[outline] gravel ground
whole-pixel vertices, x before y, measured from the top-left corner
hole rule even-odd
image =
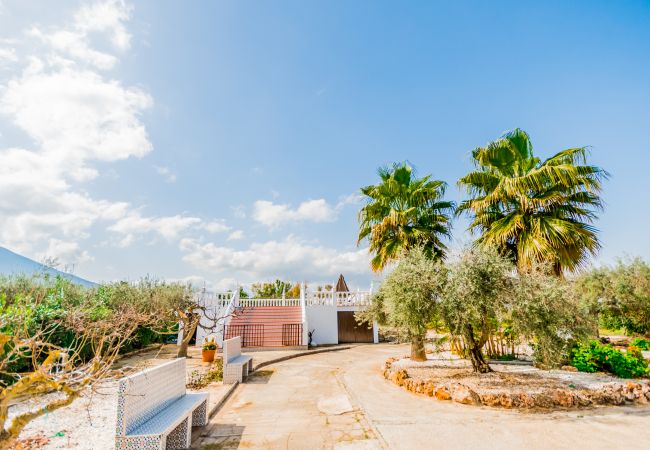
[[[21,434],[21,439],[43,436],[49,440],[42,448],[49,449],[107,450],[114,448],[117,407],[116,394],[117,382],[112,382],[97,386],[94,392],[89,391],[76,400],[70,405],[39,417],[28,424]]]

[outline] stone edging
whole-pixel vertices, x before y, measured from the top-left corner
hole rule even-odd
[[[586,389],[573,390],[563,389],[550,389],[545,392],[529,394],[524,392],[516,393],[505,392],[479,394],[462,383],[445,382],[438,385],[432,380],[418,380],[409,377],[408,372],[404,369],[393,370],[392,365],[398,358],[390,358],[384,363],[383,376],[387,379],[411,392],[428,395],[439,400],[452,400],[458,403],[471,405],[510,408],[574,408],[604,405],[645,404],[650,403],[650,384],[647,380],[639,381],[625,381],[609,383],[599,389],[590,390]]]

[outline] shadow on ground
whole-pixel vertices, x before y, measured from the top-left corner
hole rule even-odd
[[[244,383],[251,384],[267,384],[274,372],[273,370],[258,370],[249,375],[249,376]]]
[[[222,450],[237,449],[240,444],[245,427],[243,426],[231,424],[215,424],[215,425],[201,431],[199,437],[193,440],[192,449],[211,450]]]

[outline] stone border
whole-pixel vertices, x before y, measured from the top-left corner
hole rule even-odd
[[[650,380],[611,382],[598,389],[578,389],[574,390],[564,389],[550,389],[544,392],[531,394],[523,392],[517,393],[504,392],[479,394],[462,383],[446,382],[437,385],[433,380],[419,380],[410,378],[406,369],[395,369],[391,366],[399,358],[390,358],[384,363],[383,376],[397,385],[415,393],[422,394],[444,401],[451,400],[458,403],[470,405],[509,408],[520,408],[524,409],[539,408],[549,409],[591,407],[599,405],[616,405],[635,404],[642,405],[650,402]]]

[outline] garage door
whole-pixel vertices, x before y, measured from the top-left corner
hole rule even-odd
[[[357,324],[353,311],[338,311],[338,339],[339,343],[373,343],[373,330],[365,323],[361,325]]]

